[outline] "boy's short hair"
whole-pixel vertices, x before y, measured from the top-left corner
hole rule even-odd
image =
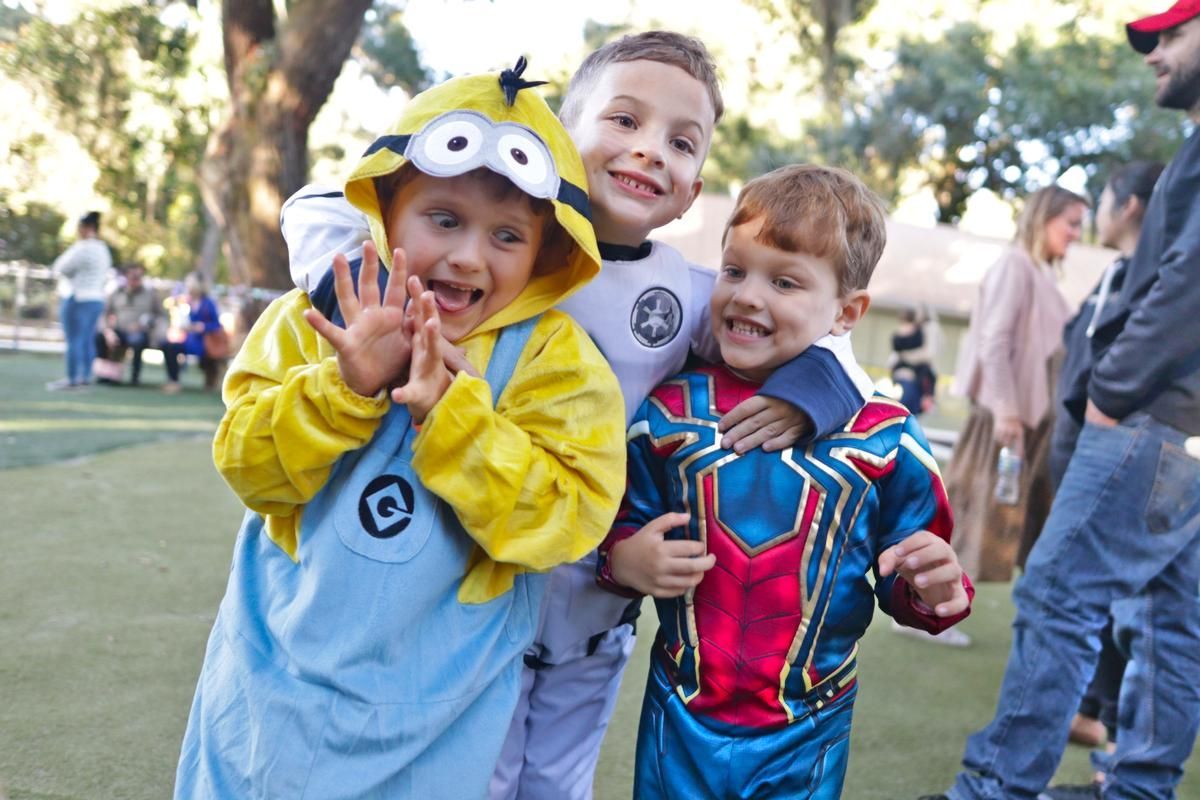
[[[464,174],[482,183],[493,201],[499,204],[512,202],[524,197],[535,214],[543,219],[542,242],[535,262],[534,271],[538,275],[551,272],[566,262],[576,243],[556,219],[553,206],[550,201],[529,195],[506,177],[486,167],[481,167]],[[421,171],[409,160],[393,172],[374,178],[376,191],[381,209],[385,218],[389,215],[392,202],[403,186]]]
[[[725,228],[724,237],[734,227],[761,219],[763,224],[756,238],[759,243],[788,252],[801,252],[832,261],[837,271],[840,295],[866,288],[886,245],[886,213],[882,201],[853,174],[841,168],[804,164],[784,166],[752,180],[739,193],[734,210]]]
[[[708,49],[700,39],[671,31],[654,30],[641,33],[627,35],[606,44],[589,54],[583,61],[570,79],[560,108],[559,117],[568,129],[577,122],[586,96],[604,68],[611,64],[641,60],[652,61],[681,68],[706,88],[714,110],[714,125],[722,118],[724,109],[715,63]]]

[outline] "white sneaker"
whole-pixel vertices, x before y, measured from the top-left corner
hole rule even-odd
[[[949,628],[936,635],[923,630],[902,625],[893,619],[892,628],[894,632],[914,638],[941,645],[960,648],[970,646],[972,642],[970,636],[954,627]]]

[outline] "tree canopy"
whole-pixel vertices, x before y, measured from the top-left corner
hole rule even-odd
[[[308,180],[314,160],[354,153],[362,131],[313,144],[308,131],[348,60],[382,88],[418,92],[442,75],[422,62],[421,44],[404,23],[407,5],[453,0],[154,0],[66,3],[75,13],[51,17],[39,6],[0,0],[0,100],[24,106],[0,136],[9,160],[0,170],[0,257],[47,258],[60,245],[49,232],[67,232],[83,196],[107,203],[105,235],[125,260],[141,259],[155,274],[177,275],[198,267],[240,283],[278,287],[290,285],[277,214],[284,199]],[[715,137],[704,172],[709,189],[733,188],[750,177],[787,161],[808,160],[848,166],[894,203],[916,192],[931,192],[942,222],[956,222],[973,194],[984,189],[1011,200],[1074,169],[1096,190],[1111,164],[1133,158],[1169,159],[1188,128],[1182,116],[1154,108],[1152,75],[1124,40],[1119,21],[1131,15],[1133,0],[1049,0],[1037,21],[1012,13],[1004,0],[979,0],[966,10],[951,0],[930,0],[920,8],[865,0],[741,0],[713,20],[683,11],[667,20],[632,9],[624,21],[591,22],[580,30],[579,55],[620,33],[657,25],[699,34],[713,50],[725,80],[728,112]],[[547,88],[552,104],[561,86]]]

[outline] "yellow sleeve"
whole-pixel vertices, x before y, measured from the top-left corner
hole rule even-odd
[[[460,373],[426,420],[414,444],[414,467],[425,486],[448,503],[478,547],[458,596],[464,602],[484,602],[509,590],[516,574],[528,570],[544,570],[579,559],[597,546],[609,530],[623,493],[625,481],[624,406],[617,379],[592,342],[573,320],[558,312],[547,312],[537,325],[494,411],[491,390],[486,381]]]
[[[390,404],[385,392],[373,398],[359,396],[342,381],[333,348],[308,325],[301,314],[311,306],[305,293],[296,290],[272,302],[255,324],[231,365],[222,393],[226,408],[213,444],[214,461],[220,474],[249,509],[267,516],[267,533],[294,558],[301,508],[324,486],[338,457],[369,442]]]

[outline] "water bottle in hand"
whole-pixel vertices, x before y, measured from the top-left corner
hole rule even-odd
[[[1020,494],[1020,477],[1022,465],[1022,459],[1010,447],[1002,447],[997,460],[997,479],[994,492],[995,500],[999,503],[1009,505],[1015,505],[1019,502]]]

